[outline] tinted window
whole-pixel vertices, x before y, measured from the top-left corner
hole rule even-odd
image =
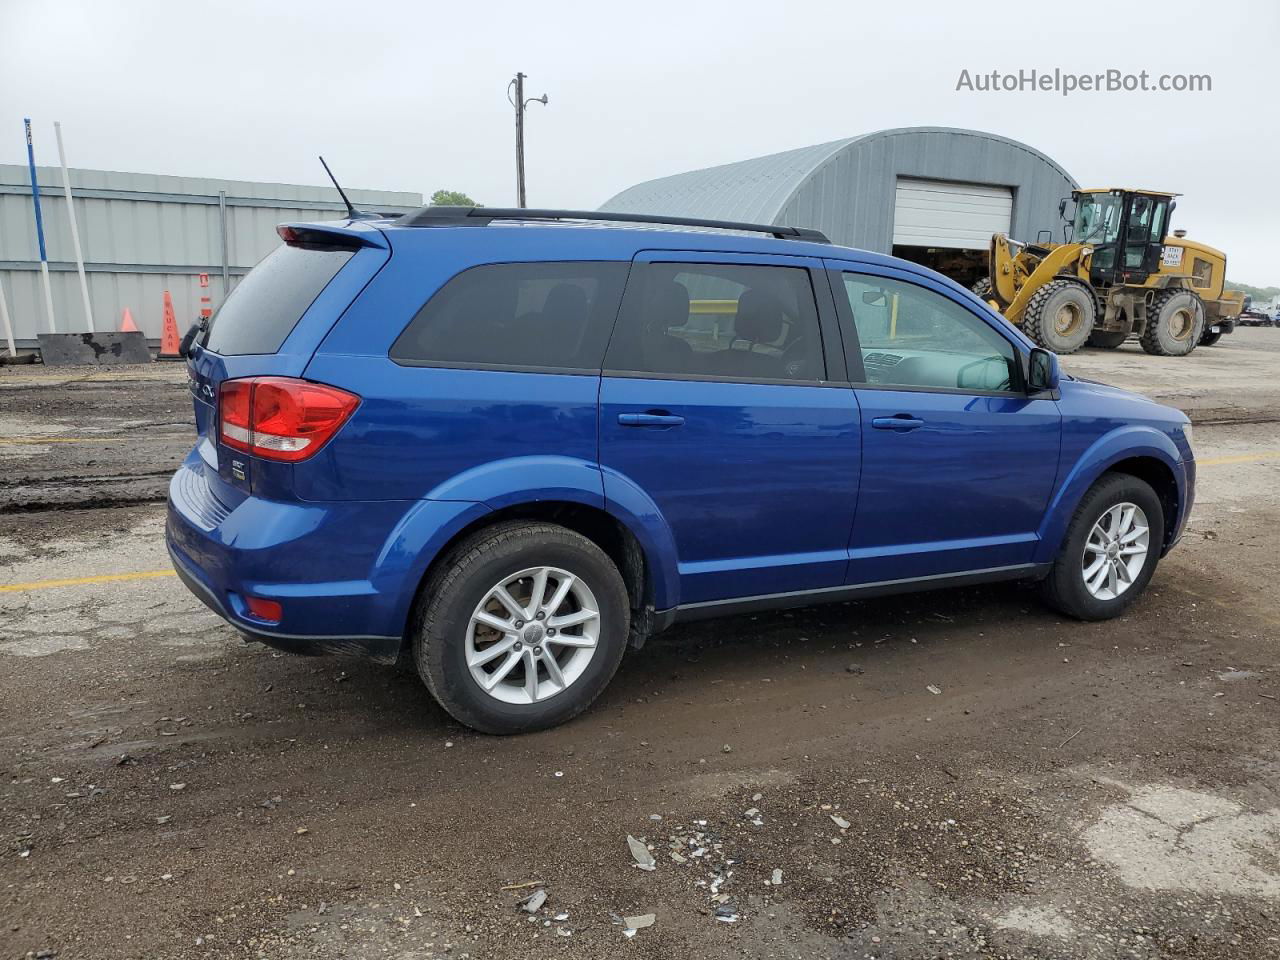
[[[268,354],[277,352],[294,327],[316,298],[353,255],[352,250],[304,248],[281,246],[265,258],[239,283],[214,316],[205,343],[208,349],[222,355]]]
[[[1012,344],[969,310],[946,297],[915,284],[874,276],[845,273],[843,284],[854,323],[867,384],[910,387],[918,386],[980,391],[1012,391],[1018,382],[1016,352]]]
[[[784,267],[704,264],[657,263],[636,269],[628,288],[622,316],[606,362],[607,369],[630,372],[719,377],[738,380],[824,380],[825,368],[812,286],[807,269]]]
[[[414,363],[578,370],[599,370],[604,350],[614,321],[629,264],[607,262],[496,264],[476,267],[459,274],[443,286],[416,315],[391,348],[391,359],[408,364]]]

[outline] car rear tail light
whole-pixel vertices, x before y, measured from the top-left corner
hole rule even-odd
[[[252,596],[245,596],[245,602],[251,616],[260,620],[278,623],[282,617],[282,606],[280,602]]]
[[[315,454],[345,422],[361,401],[359,397],[344,390],[295,378],[264,376],[223,381],[219,394],[219,437],[225,445],[266,459],[287,462],[299,462]]]

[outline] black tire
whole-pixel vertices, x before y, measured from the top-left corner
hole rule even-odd
[[[1223,335],[1222,330],[1212,331],[1206,326],[1205,330],[1200,339],[1199,346],[1207,347],[1212,346],[1219,342]]]
[[[1146,309],[1147,321],[1139,341],[1148,354],[1163,356],[1185,356],[1192,352],[1200,341],[1205,326],[1205,309],[1200,297],[1192,291],[1179,288],[1161,290]]]
[[[1164,517],[1161,501],[1148,483],[1128,474],[1108,473],[1103,475],[1083,497],[1072,518],[1050,572],[1042,584],[1042,595],[1049,605],[1064,614],[1085,621],[1105,620],[1119,615],[1139,597],[1149,582],[1158,562],[1164,539]],[[1085,585],[1083,565],[1086,543],[1095,524],[1111,508],[1125,501],[1138,505],[1146,515],[1148,523],[1148,551],[1143,566],[1127,589],[1114,598],[1101,599],[1092,595]]]
[[[1031,297],[1023,314],[1022,329],[1037,344],[1060,355],[1074,353],[1086,343],[1092,331],[1096,313],[1096,305],[1093,295],[1083,284],[1068,279],[1057,279],[1046,284]]]
[[[413,627],[413,651],[419,674],[433,696],[449,714],[464,725],[488,734],[513,734],[548,728],[568,721],[585,710],[609,684],[626,650],[631,613],[625,584],[614,563],[596,544],[575,532],[551,523],[515,521],[480,530],[457,547],[439,566],[423,589]],[[553,566],[567,571],[584,582],[599,605],[600,622],[595,651],[581,675],[560,692],[534,703],[506,703],[485,692],[473,677],[466,659],[466,645],[472,614],[489,592],[506,578],[534,566]],[[524,669],[523,662],[511,672]]]
[[[1095,330],[1090,333],[1088,340],[1088,346],[1105,349],[1115,349],[1124,343],[1129,336],[1128,332],[1118,332]]]
[[[993,285],[989,277],[984,277],[975,282],[971,287],[971,291],[981,299],[987,301],[993,297]]]

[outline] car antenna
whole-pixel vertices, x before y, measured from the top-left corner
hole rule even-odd
[[[374,215],[360,211],[354,207],[328,166],[322,155],[318,158],[341,197],[347,209],[348,218],[353,220],[366,219],[371,219]]]

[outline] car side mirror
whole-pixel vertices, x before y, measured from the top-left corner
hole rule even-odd
[[[1037,347],[1032,350],[1029,357],[1028,372],[1028,393],[1037,393],[1053,391],[1059,387],[1060,372],[1059,363],[1057,355],[1047,350]]]
[[[862,294],[862,299],[865,304],[872,305],[884,304],[886,297],[882,291],[867,291]]]

